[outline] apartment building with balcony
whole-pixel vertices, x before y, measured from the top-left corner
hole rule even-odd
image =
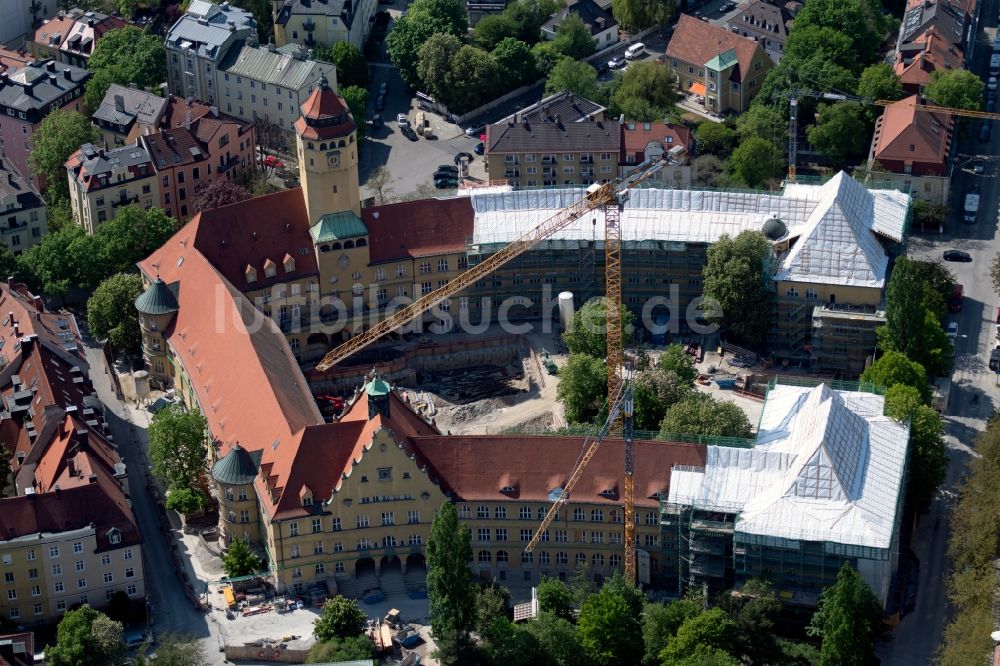
[[[370,31],[379,3],[375,0],[273,0],[273,15],[276,45],[281,46],[289,44],[298,44],[308,48],[320,46],[328,48],[339,42],[348,42],[362,49]]]
[[[134,143],[107,151],[92,144],[84,144],[66,162],[72,212],[75,220],[89,233],[95,233],[102,223],[115,217],[121,208],[131,205],[138,205],[148,209],[160,203],[160,191],[153,161],[148,150],[139,140]]]
[[[86,70],[46,59],[33,62],[18,69],[0,74],[0,149],[22,175],[32,174],[32,180],[36,187],[43,188],[44,184],[41,177],[34,175],[28,164],[32,135],[47,114],[57,109],[81,111],[83,102],[82,98],[85,86],[92,73]]]
[[[42,197],[31,181],[23,176],[10,161],[0,158],[0,239],[14,254],[19,254],[41,240],[48,230],[45,203]]]

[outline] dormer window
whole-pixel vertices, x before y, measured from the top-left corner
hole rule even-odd
[[[122,540],[122,532],[116,528],[112,528],[107,534],[109,543],[114,544],[120,544]]]
[[[269,259],[264,262],[264,270],[266,278],[272,278],[276,276],[276,272],[277,268],[276,263]]]
[[[245,269],[245,275],[247,283],[252,283],[256,282],[258,278],[256,269],[253,267],[248,265]]]
[[[291,273],[295,271],[295,260],[290,254],[286,254],[283,261],[283,268],[286,273]]]
[[[312,506],[313,502],[312,497],[310,496],[304,496],[302,499],[302,506],[307,507]]]
[[[500,489],[500,492],[504,494],[512,494],[516,492],[515,488],[509,485],[506,485]]]

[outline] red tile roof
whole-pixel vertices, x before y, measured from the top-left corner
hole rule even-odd
[[[181,127],[168,129],[141,137],[153,161],[155,168],[163,169],[187,165],[207,160],[209,156],[206,148],[194,135],[190,130]]]
[[[920,102],[920,98],[914,95],[885,108],[877,124],[875,140],[873,144],[873,155],[875,160],[896,161],[913,163],[944,164],[947,160],[951,143],[954,117],[941,114],[917,110],[913,105]]]
[[[301,136],[311,139],[328,139],[346,136],[356,129],[355,123],[346,103],[327,83],[324,76],[301,107],[301,114],[295,123],[295,129]]]
[[[644,158],[645,151],[650,142],[657,142],[662,145],[664,151],[668,151],[675,146],[682,145],[690,151],[692,134],[690,129],[684,126],[658,122],[649,123],[639,122],[626,122],[622,126],[623,159],[637,156],[640,163]]]
[[[34,42],[41,46],[47,46],[57,48],[65,41],[77,19],[64,16],[58,16],[46,22],[35,31]],[[57,34],[61,35],[57,42],[50,43],[50,40]]]
[[[666,50],[666,57],[697,66],[703,66],[718,55],[731,49],[735,49],[741,75],[747,73],[755,53],[759,47],[757,42],[734,33],[724,28],[704,22],[686,14],[681,15]]]
[[[31,62],[35,62],[31,54],[23,50],[12,50],[4,48],[0,45],[0,72],[17,69]]]
[[[933,27],[910,43],[922,48],[916,51],[910,44],[897,51],[893,70],[906,88],[916,91],[929,83],[933,72],[937,70],[962,69],[964,65],[964,54],[948,40],[938,35]]]
[[[428,199],[404,202],[375,207],[362,210],[362,218],[369,232],[370,263],[375,264],[452,252],[465,252],[467,242],[473,235],[474,213],[468,196],[444,199]]]

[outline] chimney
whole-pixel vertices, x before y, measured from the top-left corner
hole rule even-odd
[[[86,448],[88,443],[88,430],[82,428],[75,431],[75,437],[77,442],[81,448]]]
[[[98,478],[96,474],[92,474],[88,477],[88,481],[91,485],[92,484],[96,483]]]
[[[184,122],[184,126],[186,129],[190,129],[191,119],[192,114],[190,109],[185,112]]]
[[[32,304],[38,312],[43,313],[44,311],[44,306],[43,301],[41,297],[36,295],[33,298]]]
[[[55,72],[56,70],[56,65],[55,61],[50,60],[46,65],[46,69],[50,72]]]
[[[115,108],[118,113],[124,113],[125,111],[124,99],[122,95],[116,94],[114,97]]]
[[[72,82],[72,76],[71,69],[67,68],[64,68],[63,71],[64,78],[68,81]]]
[[[77,471],[75,459],[71,457],[66,460],[68,473],[71,477],[77,475]]]

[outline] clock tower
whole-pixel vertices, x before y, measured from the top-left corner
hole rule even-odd
[[[350,211],[360,217],[360,199],[357,134],[355,122],[344,100],[330,87],[324,75],[301,107],[301,116],[295,123],[299,175],[310,224],[315,224],[323,215]]]

